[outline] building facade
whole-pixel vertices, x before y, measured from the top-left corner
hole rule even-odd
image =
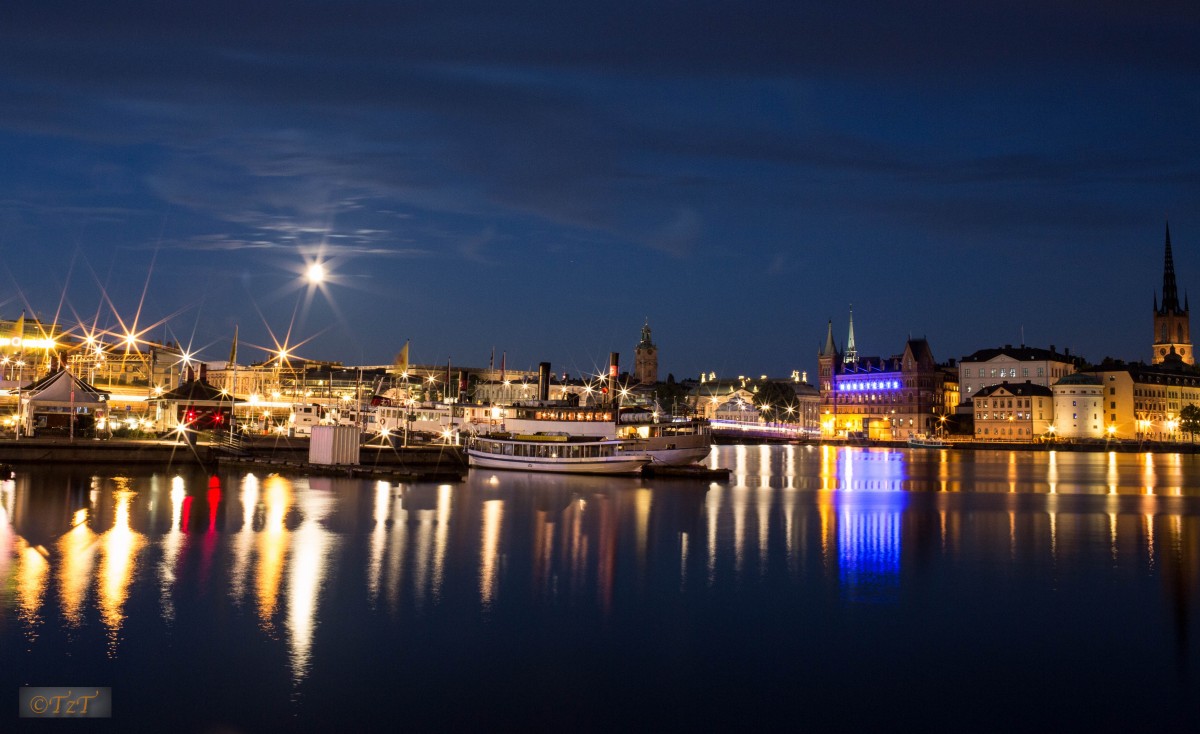
[[[1030,382],[1016,383],[1003,382],[999,384],[985,387],[973,398],[975,439],[985,441],[1028,442],[1047,436],[1053,423],[1054,395],[1051,388]]]
[[[1200,405],[1200,371],[1177,360],[1156,365],[1108,362],[1086,371],[1100,380],[1103,390],[1103,417],[1105,425],[1105,434],[1114,438],[1153,441],[1171,441],[1179,439],[1180,412],[1188,405]]]
[[[644,385],[655,384],[658,380],[658,357],[657,348],[651,340],[651,331],[647,320],[642,328],[641,339],[635,349],[635,368],[634,377],[637,382]]]
[[[1052,344],[1049,350],[1023,346],[1015,348],[1010,344],[1003,347],[984,349],[963,357],[959,362],[958,373],[962,401],[972,399],[987,387],[1006,382],[1013,383],[1024,382],[1049,387],[1062,378],[1076,371],[1079,360],[1071,356],[1068,349],[1059,354]]]
[[[1053,397],[1053,420],[1051,432],[1056,439],[1103,438],[1111,424],[1105,422],[1104,385],[1100,378],[1092,374],[1076,373],[1064,377],[1051,386]]]
[[[821,409],[821,435],[827,437],[844,437],[859,435],[878,440],[904,440],[914,435],[934,433],[946,415],[945,373],[935,360],[926,339],[909,339],[901,354],[887,358],[857,356],[851,362],[835,346],[830,321],[825,344],[818,354],[818,375]]]

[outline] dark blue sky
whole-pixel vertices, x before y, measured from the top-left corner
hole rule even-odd
[[[492,347],[521,369],[546,359],[572,373],[598,369],[614,350],[628,367],[643,319],[650,317],[664,375],[786,373],[812,369],[829,317],[844,341],[847,304],[853,302],[860,353],[896,354],[909,334],[928,337],[939,360],[1006,343],[1068,347],[1089,357],[1148,358],[1153,293],[1161,284],[1163,221],[1170,217],[1180,289],[1200,287],[1200,9],[1194,2],[607,2],[206,2],[197,3],[9,3],[0,10],[0,314],[13,319],[22,309],[114,328],[142,307],[139,328],[167,319],[152,331],[224,358],[236,323],[246,362],[289,332],[302,357],[385,364],[411,338],[413,361],[486,365]],[[334,279],[314,292],[298,276],[312,258],[324,259]]]

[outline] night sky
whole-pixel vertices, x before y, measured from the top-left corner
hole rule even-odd
[[[486,366],[493,347],[515,369],[550,360],[557,371],[597,371],[615,350],[630,369],[641,325],[649,317],[664,377],[811,372],[830,317],[842,343],[851,301],[860,354],[898,354],[907,336],[927,336],[939,361],[1007,343],[1067,347],[1090,358],[1149,359],[1152,298],[1161,285],[1164,221],[1170,221],[1180,291],[1200,290],[1200,10],[1196,2],[645,2],[217,2],[5,3],[0,22],[0,318],[16,318],[22,309],[69,324],[134,325],[149,338],[177,340],[215,361],[226,357],[236,323],[243,364],[267,356],[261,348],[286,340],[303,357],[386,364],[409,338],[412,361]],[[331,279],[316,289],[300,277],[311,261],[323,261]]]

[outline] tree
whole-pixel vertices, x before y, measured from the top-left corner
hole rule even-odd
[[[663,410],[670,412],[677,412],[685,409],[689,404],[690,390],[688,386],[676,382],[673,374],[668,374],[667,382],[656,384],[656,396],[659,404]]]
[[[781,421],[787,419],[786,407],[790,406],[795,407],[797,401],[795,391],[788,382],[780,381],[764,381],[758,385],[758,390],[755,395],[754,401],[759,410],[768,421]]]
[[[1180,430],[1188,433],[1192,442],[1194,442],[1196,433],[1200,431],[1200,408],[1194,404],[1190,404],[1182,408],[1180,415]]]

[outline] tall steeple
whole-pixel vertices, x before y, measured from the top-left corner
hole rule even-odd
[[[825,344],[820,351],[818,356],[832,356],[836,354],[836,348],[833,336],[832,320],[829,320],[827,328],[827,337],[825,341]]]
[[[1163,282],[1163,298],[1160,313],[1166,314],[1179,311],[1179,305],[1169,226],[1169,221],[1166,225]]]
[[[641,339],[635,349],[635,377],[640,384],[655,384],[658,380],[658,369],[657,348],[651,340],[651,331],[647,317],[641,331]]]
[[[1161,303],[1156,298],[1154,313],[1153,351],[1152,362],[1158,364],[1170,360],[1180,360],[1185,364],[1194,364],[1194,356],[1190,336],[1190,326],[1188,300],[1185,293],[1184,305],[1180,307],[1169,227],[1168,222],[1165,231],[1163,282]]]
[[[850,304],[849,321],[849,328],[848,339],[844,359],[845,364],[857,363],[858,359],[854,336],[853,313],[852,304]]]

